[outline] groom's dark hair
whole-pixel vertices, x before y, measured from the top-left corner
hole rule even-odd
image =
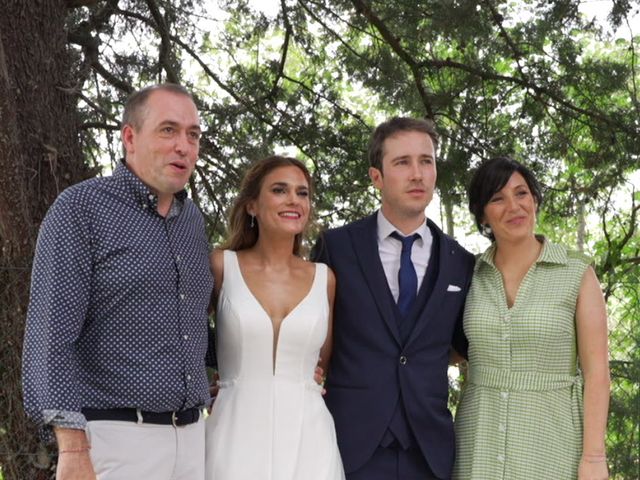
[[[394,117],[378,125],[374,131],[370,140],[368,150],[368,157],[370,166],[382,171],[382,161],[384,154],[384,144],[385,140],[399,132],[410,132],[414,131],[424,133],[430,136],[434,146],[434,150],[437,150],[438,142],[439,137],[434,122],[429,119],[420,119],[404,117]]]

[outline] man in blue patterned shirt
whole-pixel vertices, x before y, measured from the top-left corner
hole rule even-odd
[[[204,363],[208,348],[207,311],[213,284],[208,261],[208,243],[201,214],[187,197],[184,188],[195,167],[201,133],[199,115],[190,93],[182,87],[170,84],[152,86],[132,94],[126,105],[122,125],[125,158],[111,176],[89,180],[66,189],[52,205],[41,227],[35,255],[23,355],[24,402],[28,414],[40,424],[53,428],[59,448],[57,479],[131,479],[138,478],[199,480],[204,477],[204,429],[201,409],[210,396]]]

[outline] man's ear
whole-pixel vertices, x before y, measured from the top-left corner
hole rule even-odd
[[[375,188],[381,190],[383,185],[383,176],[381,170],[378,169],[374,167],[370,167],[368,171],[369,176]]]
[[[134,153],[134,143],[133,141],[136,134],[134,129],[130,124],[125,124],[122,128],[121,133],[121,137],[125,151],[128,153]]]

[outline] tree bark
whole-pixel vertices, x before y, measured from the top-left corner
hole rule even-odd
[[[76,119],[76,99],[65,29],[66,2],[62,0],[4,0],[0,17],[0,172],[0,244],[1,248],[0,275],[0,367],[0,383],[4,391],[0,397],[0,411],[5,412],[0,418],[0,463],[5,480],[51,478],[51,457],[39,442],[34,428],[24,415],[20,385],[21,357],[25,317],[28,301],[31,263],[39,226],[50,204],[64,188],[84,178],[86,170],[81,152]]]
[[[453,200],[451,196],[443,189],[439,189],[440,197],[440,201],[442,209],[443,209],[444,223],[442,226],[443,231],[448,235],[452,237],[454,236],[455,224],[454,220],[453,205]]]

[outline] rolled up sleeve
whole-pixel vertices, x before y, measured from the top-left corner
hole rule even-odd
[[[83,210],[74,195],[73,189],[69,189],[60,196],[49,210],[39,232],[32,273],[31,287],[24,342],[22,376],[25,410],[37,423],[59,425],[74,428],[83,428],[85,421],[80,411],[82,405],[79,389],[79,369],[76,344],[85,323],[91,287],[92,263],[90,225],[83,214]]]

